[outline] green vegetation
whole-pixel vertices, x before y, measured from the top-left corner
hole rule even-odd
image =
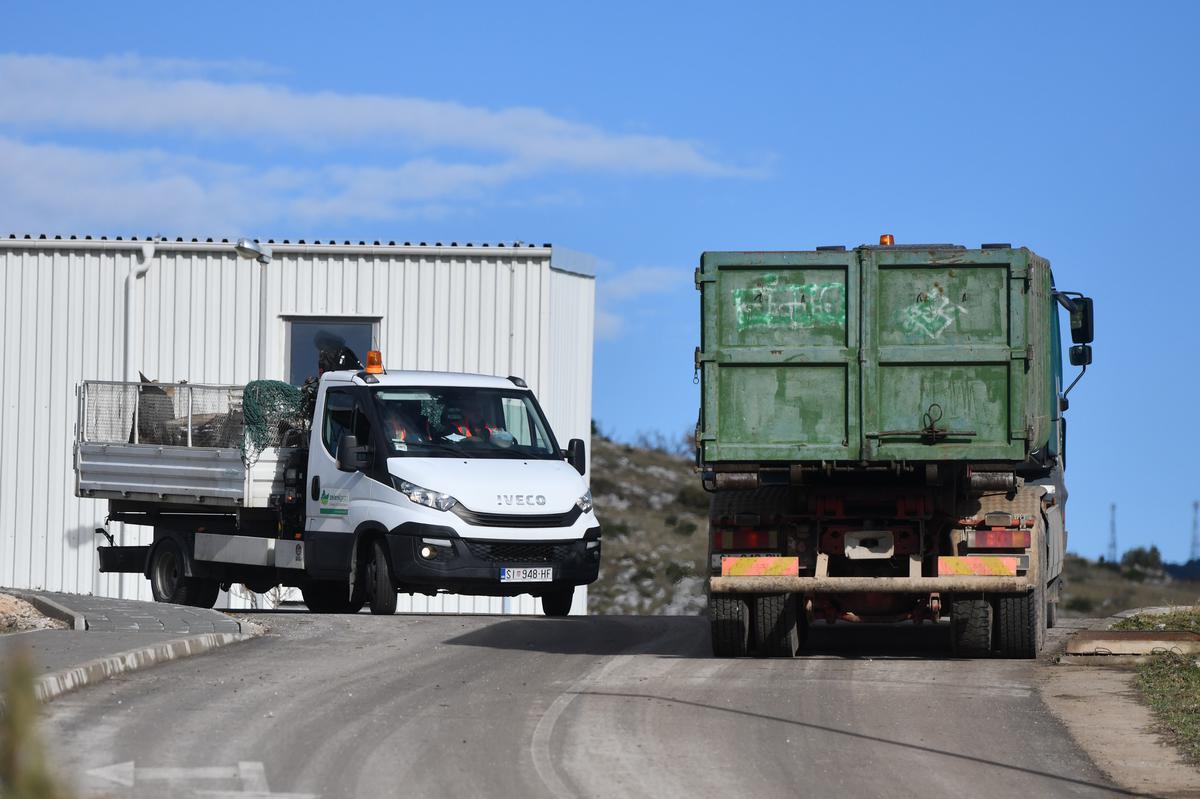
[[[1200,659],[1193,655],[1184,655],[1174,652],[1168,652],[1153,657],[1139,665],[1136,684],[1153,710],[1163,729],[1182,752],[1193,763],[1200,764]],[[1179,608],[1163,614],[1139,614],[1122,620],[1112,627],[1119,630],[1184,631],[1200,634],[1200,605],[1190,608]]]
[[[50,772],[36,728],[38,705],[34,692],[34,671],[27,657],[15,656],[6,664],[3,677],[3,711],[0,715],[0,799],[54,799],[67,796]]]
[[[1200,765],[1200,661],[1194,656],[1167,653],[1155,656],[1139,666],[1137,684],[1162,725],[1176,745],[1191,762]]]
[[[1200,605],[1190,608],[1176,608],[1167,613],[1155,614],[1140,614],[1123,619],[1112,627],[1117,630],[1170,631],[1182,631],[1200,634]]]

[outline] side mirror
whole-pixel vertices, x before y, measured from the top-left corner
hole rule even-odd
[[[1085,367],[1092,363],[1092,349],[1090,345],[1086,344],[1077,344],[1069,348],[1069,360],[1071,365]]]
[[[337,466],[340,471],[351,472],[360,470],[364,464],[365,456],[363,448],[359,446],[356,435],[343,433],[339,440],[337,456]]]
[[[1079,297],[1072,300],[1069,315],[1072,341],[1076,344],[1090,344],[1094,339],[1094,329],[1093,302],[1091,298],[1085,297]],[[1073,361],[1074,365],[1083,365]]]
[[[581,475],[585,474],[586,468],[586,463],[585,446],[583,440],[579,439],[571,439],[568,445],[566,460]]]

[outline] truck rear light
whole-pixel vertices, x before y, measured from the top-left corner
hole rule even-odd
[[[967,532],[967,548],[972,549],[1024,549],[1031,546],[1031,532],[1027,530],[1005,529],[994,529],[990,530],[975,530]]]
[[[715,548],[723,550],[740,550],[773,549],[778,546],[778,535],[776,531],[748,529],[716,531],[713,537]]]

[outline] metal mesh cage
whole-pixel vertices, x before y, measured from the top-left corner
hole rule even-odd
[[[244,441],[241,386],[206,386],[182,384],[133,383],[86,381],[82,389],[82,440],[91,443],[132,443],[177,446],[240,448]]]

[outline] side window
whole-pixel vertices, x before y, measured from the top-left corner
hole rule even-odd
[[[529,446],[531,442],[531,432],[528,417],[524,403],[518,399],[506,397],[502,399],[505,429],[514,436],[518,445],[523,446]]]
[[[336,458],[338,445],[343,433],[354,433],[355,402],[353,396],[348,392],[340,390],[331,390],[326,393],[325,408],[322,424],[322,440],[327,451]]]
[[[529,408],[523,400],[516,398],[502,397],[503,418],[506,430],[514,436],[518,445],[543,449],[549,449],[549,442],[541,424],[533,419]]]

